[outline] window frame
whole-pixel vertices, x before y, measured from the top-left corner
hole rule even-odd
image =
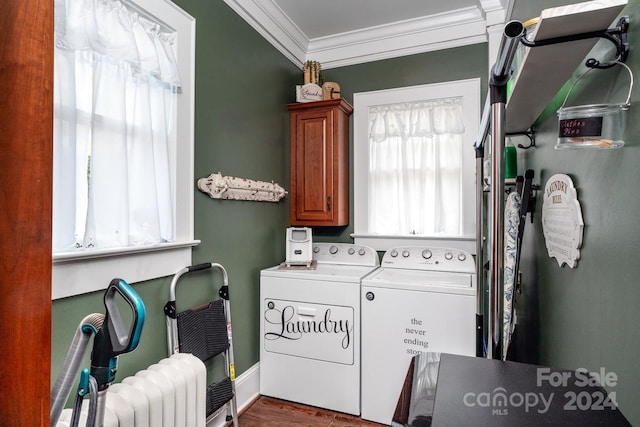
[[[195,64],[195,19],[169,0],[120,0],[125,4],[140,12],[150,15],[167,27],[173,29],[177,32],[175,53],[181,80],[181,90],[177,102],[177,133],[176,144],[170,148],[171,165],[173,173],[171,190],[175,197],[173,209],[174,219],[175,241],[166,243],[134,247],[89,250],[78,252],[52,253],[52,300],[105,289],[113,278],[117,277],[133,283],[171,275],[180,269],[191,264],[192,247],[198,245],[200,241],[194,239],[194,193],[193,189],[194,173]]]
[[[354,231],[351,235],[355,243],[369,246],[379,251],[386,251],[394,247],[405,246],[441,246],[461,249],[472,253],[476,252],[475,239],[476,202],[475,197],[475,155],[473,147],[479,126],[481,110],[480,94],[481,78],[468,79],[364,92],[354,93],[354,211]],[[371,106],[447,98],[461,97],[463,101],[463,109],[465,121],[465,131],[463,137],[463,146],[469,148],[463,151],[463,170],[470,171],[463,182],[462,212],[464,212],[463,223],[463,234],[459,236],[436,236],[382,235],[370,233],[368,227],[368,216],[369,130],[369,110]]]

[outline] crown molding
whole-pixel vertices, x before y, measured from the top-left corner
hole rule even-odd
[[[505,19],[505,11],[513,0],[480,0],[480,7],[470,7],[439,14],[417,18],[309,40],[281,9],[271,0],[223,0],[229,6],[287,58],[300,67],[307,60],[318,60],[324,69],[339,67],[472,44],[487,42],[487,27],[503,23]]]
[[[478,43],[487,42],[485,21],[482,13],[475,6],[450,12],[388,24],[322,38],[310,40],[306,58],[319,61],[325,69],[362,63]]]

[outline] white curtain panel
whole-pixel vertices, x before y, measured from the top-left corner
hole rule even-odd
[[[464,129],[461,98],[452,98],[434,101],[396,104],[373,107],[369,112],[369,140],[370,154],[369,177],[369,227],[372,232],[383,235],[459,235],[461,226],[462,140]]]
[[[56,25],[54,63],[54,230],[53,243],[54,253],[79,248],[102,248],[136,246],[174,240],[172,183],[169,150],[175,140],[175,104],[180,82],[171,45],[176,35],[164,32],[158,24],[129,10],[119,0],[56,0]]]

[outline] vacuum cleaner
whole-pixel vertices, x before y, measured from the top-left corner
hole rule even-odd
[[[116,278],[111,281],[104,295],[105,314],[93,313],[84,318],[77,329],[61,370],[51,392],[50,425],[55,427],[70,393],[74,381],[77,375],[89,341],[93,337],[93,346],[91,354],[90,370],[85,368],[81,371],[71,422],[72,427],[78,425],[82,403],[85,396],[89,395],[89,406],[86,426],[99,427],[103,426],[107,390],[116,377],[118,355],[133,351],[138,346],[146,314],[145,307],[140,297],[126,281]],[[126,302],[131,310],[131,323],[127,329],[118,307],[117,296]]]

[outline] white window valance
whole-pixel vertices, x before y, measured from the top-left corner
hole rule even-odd
[[[371,107],[369,111],[370,117],[370,126],[369,137],[374,142],[381,142],[393,137],[400,137],[404,139],[412,137],[431,137],[435,134],[439,135],[446,134],[456,135],[464,133],[464,129],[461,98],[449,98],[433,101],[404,103]]]
[[[131,72],[135,74],[150,75],[164,83],[179,87],[180,81],[176,60],[172,46],[175,41],[176,32],[147,17],[141,15],[118,0],[56,0],[56,13],[55,38],[56,48],[77,52],[87,51],[110,58],[111,60],[127,62],[131,67]]]

